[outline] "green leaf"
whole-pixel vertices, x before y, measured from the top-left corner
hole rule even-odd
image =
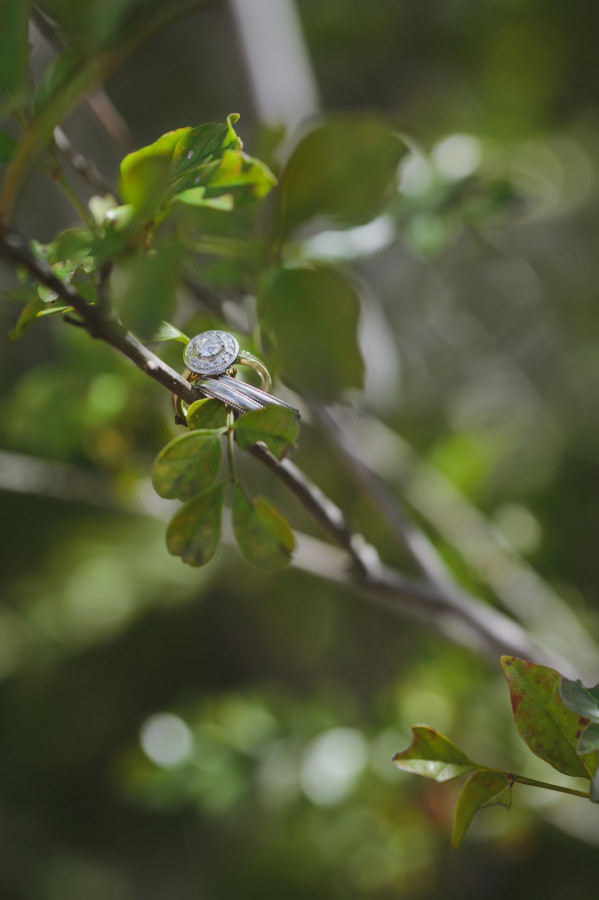
[[[141,220],[149,219],[154,216],[164,201],[170,180],[171,166],[171,158],[168,151],[148,153],[149,148],[144,148],[145,152],[139,151],[126,157],[121,164],[121,192],[126,204],[131,206],[135,217]]]
[[[0,132],[0,165],[4,165],[9,162],[17,145],[16,139],[4,132]]]
[[[599,750],[599,723],[592,723],[587,726],[580,736],[577,747],[577,753],[580,755],[584,755]]]
[[[478,768],[462,751],[447,738],[439,732],[427,726],[412,726],[413,739],[409,748],[396,754],[393,758],[395,765],[402,770],[441,782],[449,781]]]
[[[129,154],[122,160],[120,168],[121,182],[121,192],[126,204],[131,205],[136,216],[141,219],[149,217],[157,212],[165,198],[168,187],[172,178],[173,166],[172,162],[174,150],[179,140],[193,129],[186,127],[167,132],[151,144]]]
[[[560,698],[559,687],[561,675],[553,669],[510,656],[502,656],[501,662],[510,692],[514,718],[519,734],[532,752],[563,774],[588,778],[595,768],[592,759],[584,760],[577,755],[576,747],[582,722],[579,716],[568,709]]]
[[[32,103],[34,115],[38,113],[47,104],[54,94],[68,82],[72,80],[81,62],[80,56],[74,50],[69,49],[53,59],[43,73],[35,91]]]
[[[397,165],[407,149],[400,138],[382,119],[367,114],[333,118],[313,130],[298,145],[289,160],[282,176],[279,197],[279,221],[281,229],[285,232],[318,216],[326,216],[343,225],[363,224],[375,216],[388,196],[396,190]]]
[[[293,531],[284,516],[265,497],[248,498],[242,488],[236,483],[234,490],[232,515],[234,534],[241,553],[246,562],[257,567],[270,570],[279,569],[289,564],[295,545],[295,540]]]
[[[185,133],[181,135],[173,152],[173,172],[175,177],[179,177],[188,171],[221,156],[223,151],[227,149],[233,149],[240,150],[243,146],[241,141],[234,131],[233,125],[239,118],[239,114],[230,114],[227,118],[226,123],[209,123],[193,128],[185,129]]]
[[[193,187],[176,194],[169,203],[181,202],[194,207],[205,207],[226,212],[232,211],[234,207],[234,199],[232,195],[227,193],[216,197],[206,197],[206,187]]]
[[[165,498],[186,500],[200,493],[213,484],[219,473],[222,455],[222,431],[216,430],[190,431],[175,438],[160,451],[154,463],[152,478],[154,488],[159,495]]]
[[[454,850],[458,848],[476,812],[483,808],[493,806],[502,806],[509,810],[512,802],[512,782],[503,772],[491,770],[480,770],[471,775],[465,783],[457,803],[452,838],[452,846]]]
[[[211,560],[220,542],[222,510],[226,483],[219,483],[188,501],[175,515],[168,525],[166,539],[168,551],[173,555],[180,556],[183,561],[193,566],[202,566]]]
[[[599,684],[591,688],[586,688],[580,680],[576,681],[572,681],[562,676],[560,684],[560,695],[564,703],[569,709],[594,722],[599,722]]]
[[[184,333],[168,322],[163,321],[148,342],[162,342],[172,340],[176,340],[186,345],[189,343],[189,338]]]
[[[17,340],[22,337],[25,332],[37,319],[42,317],[62,315],[73,311],[72,307],[63,304],[57,305],[49,305],[36,295],[23,309],[15,326],[8,336],[11,341]]]
[[[362,386],[363,364],[357,338],[360,303],[354,284],[339,271],[324,267],[303,267],[276,270],[266,281],[259,302],[264,324],[276,341],[276,353],[275,366],[294,383],[301,385],[311,394],[330,400],[337,398],[343,389]]]
[[[58,235],[53,243],[53,251],[51,257],[53,263],[69,260],[74,263],[78,263],[90,258],[90,251],[95,238],[90,230],[73,228],[65,230]]]
[[[53,272],[64,284],[69,285],[72,281],[76,271],[78,264],[68,260],[52,264],[51,268]],[[37,288],[38,295],[43,302],[50,303],[58,299],[59,295],[52,289],[43,284],[39,284]]]
[[[212,171],[206,182],[208,196],[214,196],[225,191],[233,191],[237,204],[265,197],[276,184],[276,178],[267,166],[258,160],[248,156],[240,150],[225,150],[221,159],[216,167]]]
[[[591,784],[590,795],[591,802],[595,803],[599,803],[599,767],[596,771]]]
[[[189,428],[194,429],[221,429],[226,427],[227,423],[227,407],[217,399],[210,398],[196,401],[190,405],[187,414],[187,423]]]
[[[122,262],[114,282],[114,303],[124,324],[142,338],[150,340],[163,320],[170,318],[176,304],[176,292],[179,268],[179,254],[176,248],[163,247],[160,251],[144,253]]]
[[[0,4],[0,89],[8,96],[25,92],[28,74],[28,36],[29,2],[25,0],[3,0]]]
[[[289,449],[293,448],[299,432],[299,428],[296,415],[293,411],[284,407],[274,406],[269,406],[265,408],[245,413],[233,425],[237,435],[238,446],[243,450],[247,450],[258,442],[264,442],[278,459],[282,459]]]

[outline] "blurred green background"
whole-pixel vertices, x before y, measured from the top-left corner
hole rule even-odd
[[[517,739],[499,666],[445,642],[413,623],[390,620],[352,593],[295,569],[271,576],[246,567],[226,543],[208,568],[194,571],[167,554],[163,535],[168,506],[153,494],[149,479],[152,458],[175,432],[166,393],[106,346],[57,321],[38,322],[18,343],[7,340],[20,309],[2,299],[0,370],[0,895],[3,900],[190,900],[197,898],[462,898],[596,896],[599,819],[591,804],[518,788],[513,809],[481,812],[459,854],[448,851],[455,787],[431,785],[395,771],[389,759],[409,743],[409,725],[422,721],[442,730],[475,758],[550,781],[553,773],[533,760]],[[281,22],[259,3],[251,6],[264,46],[242,31],[234,3],[212,2],[173,25],[133,56],[107,83],[106,92],[126,126],[112,112],[113,138],[84,104],[63,127],[71,140],[115,184],[122,155],[181,125],[223,120],[235,110],[248,153],[272,160],[277,124],[289,126],[288,147],[319,109],[324,113],[367,111],[384,115],[408,142],[393,197],[366,225],[342,230],[321,222],[301,233],[297,253],[305,259],[340,263],[361,285],[361,345],[368,358],[364,390],[350,389],[345,399],[359,414],[362,439],[376,468],[407,501],[463,584],[485,599],[496,598],[576,662],[579,648],[562,628],[573,610],[591,634],[598,634],[599,424],[598,206],[599,88],[596,72],[597,7],[586,0],[433,0],[428,1],[299,0],[289,30],[308,55],[308,69],[287,58],[286,80],[307,79],[307,94],[280,107],[260,91],[255,61],[279,44]],[[394,565],[412,571],[373,503],[356,486],[324,434],[305,422],[295,459]],[[30,174],[15,220],[26,235],[44,242],[76,220],[56,186],[38,172]],[[105,17],[159,7],[157,3],[76,4],[55,0],[42,5],[75,41],[90,41]],[[297,527],[320,536],[298,505],[255,464],[247,463],[247,479],[274,499]],[[37,32],[31,37],[37,77],[54,52]],[[245,309],[244,288],[223,280],[226,299]],[[188,297],[179,325],[200,314]],[[91,189],[73,172],[70,179],[86,201]],[[160,351],[178,369],[181,349]],[[283,70],[271,69],[266,79],[284,82]]]

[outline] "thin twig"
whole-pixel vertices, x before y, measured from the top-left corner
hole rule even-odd
[[[456,590],[456,582],[431,541],[426,534],[404,511],[399,500],[390,494],[389,490],[380,477],[351,451],[349,442],[342,426],[338,420],[334,419],[325,407],[312,401],[310,407],[314,418],[318,421],[334,444],[336,450],[364,490],[365,495],[373,501],[385,517],[393,532],[402,545],[406,547],[422,573],[430,583],[435,584],[445,590]]]
[[[115,145],[124,153],[130,152],[134,144],[133,136],[126,121],[103,89],[100,88],[86,98],[86,102]],[[38,8],[34,6],[31,12],[31,18],[34,26],[56,53],[60,54],[64,51],[65,45],[55,27]]]
[[[87,182],[94,190],[99,192],[103,195],[112,194],[119,203],[121,202],[115,189],[104,177],[100,172],[93,161],[87,158],[73,147],[70,141],[64,132],[60,127],[55,127],[53,134],[54,141],[58,150],[63,154],[70,164]]]

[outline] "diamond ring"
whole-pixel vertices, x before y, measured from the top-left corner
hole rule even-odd
[[[299,412],[291,405],[268,393],[272,384],[270,375],[265,365],[254,355],[239,348],[239,344],[235,337],[227,332],[216,330],[211,330],[196,335],[189,342],[184,352],[185,369],[182,376],[199,389],[203,395],[217,399],[241,413],[262,408],[269,405],[277,405],[292,409],[299,416]],[[260,388],[236,379],[238,365],[250,366],[258,373],[261,383]],[[186,422],[182,400],[173,394],[176,420],[180,425]]]

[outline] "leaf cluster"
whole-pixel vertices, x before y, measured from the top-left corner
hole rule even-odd
[[[278,459],[292,447],[297,436],[298,428],[293,410],[274,406],[244,414],[235,421],[222,403],[214,399],[204,399],[191,404],[188,413],[188,432],[175,438],[159,453],[153,468],[153,486],[161,497],[185,501],[168,524],[166,538],[168,551],[192,566],[203,566],[211,560],[220,542],[222,513],[226,490],[230,483],[232,495],[232,525],[237,544],[244,559],[259,568],[276,569],[289,564],[295,545],[293,531],[285,518],[267,498],[260,496],[252,498],[243,483],[232,471],[229,480],[217,480],[221,469],[223,440],[235,440],[241,450],[250,450],[257,442],[263,442]]]
[[[413,738],[410,747],[394,756],[395,765],[402,770],[442,783],[468,774],[456,806],[452,839],[452,846],[457,850],[476,812],[485,807],[500,805],[507,809],[511,808],[513,783],[518,782],[588,797],[593,803],[599,803],[599,772],[598,763],[599,737],[599,684],[591,689],[563,677],[554,669],[510,656],[505,656],[500,660],[509,688],[515,724],[520,736],[531,751],[558,771],[566,775],[591,780],[589,794],[541,782],[474,762],[444,735],[429,726],[412,726]]]

